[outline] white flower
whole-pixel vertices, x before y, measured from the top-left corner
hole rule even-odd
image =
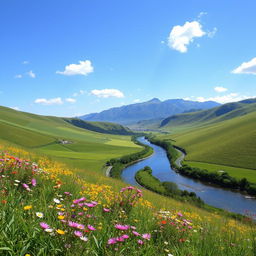
[[[49,228],[48,229],[44,229],[45,232],[52,233],[53,231],[53,229]]]
[[[18,180],[13,180],[17,183],[20,183],[20,181]]]
[[[86,242],[87,240],[88,242],[88,238],[85,236],[80,237],[81,240]]]
[[[55,198],[52,200],[57,204],[61,203],[60,202],[60,200]]]
[[[43,218],[44,216],[45,215],[41,212],[36,212],[36,216],[39,218]]]

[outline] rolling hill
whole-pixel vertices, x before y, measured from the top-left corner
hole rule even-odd
[[[0,107],[0,140],[6,141],[10,143],[18,145],[34,151],[48,155],[55,159],[68,163],[77,167],[92,170],[100,170],[104,163],[109,159],[139,151],[140,147],[131,142],[130,136],[108,134],[113,131],[123,133],[128,130],[122,126],[108,123],[104,124],[87,123],[91,126],[80,128],[70,123],[64,118],[37,115],[18,111],[4,107]],[[95,132],[99,130],[104,133]]]
[[[177,115],[173,115],[163,120],[160,125],[160,128],[169,129],[180,126],[200,126],[204,125],[223,121],[245,115],[252,112],[256,111],[256,99],[248,99],[250,100],[245,100],[238,102],[228,103],[211,109],[194,112],[181,114]]]
[[[213,101],[206,102],[202,102],[188,101],[181,99],[173,99],[162,101],[156,98],[146,102],[133,104],[120,107],[112,108],[108,110],[103,111],[99,113],[94,113],[86,115],[80,117],[80,119],[90,121],[102,121],[113,122],[127,125],[133,124],[139,121],[143,120],[158,119],[163,118],[186,111],[190,111],[192,109],[207,109],[215,107],[221,105]]]

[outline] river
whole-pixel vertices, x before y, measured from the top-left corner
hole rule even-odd
[[[134,185],[138,185],[135,179],[135,175],[137,171],[147,166],[151,167],[153,171],[152,174],[161,181],[171,181],[176,183],[180,189],[194,192],[206,203],[213,206],[237,213],[244,214],[248,212],[251,214],[256,214],[256,199],[248,199],[242,194],[238,192],[234,192],[229,190],[205,184],[187,177],[181,175],[175,172],[171,167],[165,151],[164,149],[151,143],[143,137],[139,137],[138,141],[153,148],[154,152],[150,157],[138,162],[131,165],[124,169],[122,173],[122,179],[127,183]]]

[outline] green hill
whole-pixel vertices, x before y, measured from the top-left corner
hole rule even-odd
[[[43,116],[17,111],[4,107],[0,107],[0,139],[32,150],[36,150],[47,155],[49,155],[53,158],[66,162],[80,168],[95,170],[100,170],[103,165],[108,159],[139,151],[140,147],[131,142],[130,136],[116,135],[108,134],[115,133],[127,131],[128,135],[128,130],[122,126],[108,123],[104,124],[86,122],[91,125],[87,129],[78,127],[66,121],[68,119],[56,117]],[[94,132],[99,130],[104,133]]]
[[[224,105],[207,110],[199,111],[195,112],[176,115],[171,116],[163,120],[159,126],[163,129],[176,129],[180,126],[185,127],[201,126],[203,125],[215,123],[231,119],[237,117],[245,115],[252,112],[256,111],[256,99],[251,99],[238,102],[224,104]]]

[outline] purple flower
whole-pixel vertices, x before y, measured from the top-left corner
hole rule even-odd
[[[128,230],[129,228],[129,226],[127,225],[116,224],[115,227],[116,229],[123,230]]]
[[[139,242],[137,243],[141,245],[145,243],[141,240],[136,241]]]
[[[93,231],[97,230],[91,225],[89,225],[87,226],[89,230]]]
[[[129,237],[129,235],[125,234],[121,236],[123,239],[128,239]]]
[[[74,231],[74,235],[78,237],[82,237],[83,235],[83,233],[79,231]]]
[[[116,238],[110,238],[108,241],[109,246],[111,244],[115,244],[117,242]]]
[[[44,222],[40,222],[40,226],[44,229],[49,229],[50,226],[46,223]]]
[[[23,188],[24,188],[28,191],[30,191],[30,189],[28,185],[24,183],[22,184]]]
[[[140,234],[138,232],[134,231],[131,232],[136,236],[140,236]]]
[[[151,236],[152,235],[145,233],[147,234],[142,234],[142,238],[147,239],[145,240],[150,240]]]
[[[184,215],[180,212],[179,212],[176,214],[180,217],[182,217]]]
[[[34,177],[31,181],[32,186],[35,187],[37,184],[37,182],[35,178]]]

